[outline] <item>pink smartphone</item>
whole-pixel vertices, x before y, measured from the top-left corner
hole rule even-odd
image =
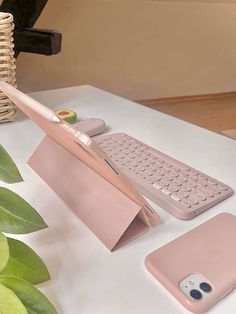
[[[195,228],[153,252],[146,257],[145,263],[147,268],[155,278],[159,280],[169,291],[173,295],[189,310],[194,313],[203,313],[236,287],[236,216],[226,213],[222,213]]]

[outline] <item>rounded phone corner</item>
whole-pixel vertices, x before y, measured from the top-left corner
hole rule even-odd
[[[234,214],[226,212],[221,212],[223,213],[220,213],[214,217],[216,217],[230,219],[231,220],[232,219],[236,219],[236,216]]]
[[[152,261],[152,257],[154,252],[149,253],[146,257],[145,256],[144,264],[147,270],[151,271]]]

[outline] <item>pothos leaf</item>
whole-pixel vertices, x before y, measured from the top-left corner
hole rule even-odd
[[[0,271],[5,267],[8,262],[9,258],[9,248],[7,239],[1,232],[0,234]]]
[[[41,217],[33,207],[23,199],[15,193],[10,190],[6,188],[0,187],[0,230],[3,232],[18,234],[22,233],[23,234],[33,232],[47,227],[47,226]]]
[[[11,157],[3,147],[4,146],[0,145],[0,180],[1,180],[7,183],[15,183],[23,181],[22,177],[21,177],[20,173]]]
[[[0,313],[3,314],[27,314],[27,311],[25,307],[20,300],[13,291],[2,284],[0,282]]]
[[[57,312],[55,308],[41,292],[25,280],[16,277],[4,276],[0,276],[0,283],[3,283],[2,284],[10,289],[12,289],[27,309],[28,313],[33,314],[57,314]]]
[[[40,257],[28,246],[24,243],[20,241],[15,239],[7,238],[8,243],[9,247],[10,256],[8,262],[6,266],[0,273],[0,275],[4,275],[18,277],[23,279],[33,284],[37,284],[41,283],[50,279],[50,276],[46,266]]]

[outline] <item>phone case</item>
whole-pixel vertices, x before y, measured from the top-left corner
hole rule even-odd
[[[195,313],[204,313],[204,312],[236,287],[236,216],[227,213],[223,213],[218,215],[160,248],[150,254],[146,258],[145,263],[147,268],[178,300],[189,310]],[[191,274],[199,274],[205,278],[208,283],[212,286],[212,291],[207,296],[200,300],[195,300],[186,295],[180,288],[180,283]]]

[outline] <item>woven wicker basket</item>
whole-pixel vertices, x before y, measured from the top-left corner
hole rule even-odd
[[[15,72],[16,65],[15,65],[13,37],[13,28],[14,30],[13,16],[9,13],[0,12],[0,80],[5,81],[11,85],[16,86]],[[12,102],[0,91],[0,122],[4,122],[13,121],[16,116],[16,109]]]

